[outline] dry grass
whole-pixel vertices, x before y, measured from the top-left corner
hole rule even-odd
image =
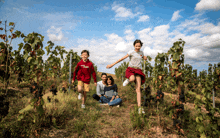
[[[52,126],[49,128],[45,128],[45,130],[41,132],[41,138],[59,138],[63,137],[67,138],[84,137],[101,137],[120,138],[124,137],[133,138],[164,138],[172,138],[187,137],[178,135],[172,127],[172,122],[171,118],[163,113],[163,108],[159,110],[160,120],[160,124],[158,121],[158,115],[153,107],[144,107],[146,114],[145,118],[146,118],[149,126],[145,125],[142,129],[133,128],[132,123],[130,117],[130,112],[134,112],[134,107],[138,106],[137,105],[136,98],[136,93],[130,86],[122,87],[122,82],[117,80],[115,81],[118,86],[118,92],[121,97],[123,102],[121,107],[100,106],[98,102],[93,99],[91,95],[95,92],[95,88],[94,83],[90,85],[91,92],[90,96],[87,96],[86,109],[81,109],[81,100],[77,100],[77,92],[70,91],[70,93],[66,94],[62,93],[59,89],[61,88],[62,83],[58,86],[58,91],[57,96],[53,97],[51,91],[50,93],[48,88],[43,96],[45,103],[45,110],[47,114],[53,114],[62,117],[67,116],[63,123],[65,124],[65,127],[59,129]],[[30,100],[30,95],[24,97],[17,97],[26,104],[21,107],[22,108],[28,105],[28,101]],[[196,112],[194,108],[192,103],[185,104],[186,109],[191,111],[192,115]],[[15,88],[10,87],[8,88],[21,92],[30,92],[27,88],[20,89],[15,87]],[[169,94],[165,93],[165,98],[166,103],[171,103],[171,99]],[[53,98],[50,104],[47,100],[47,96],[52,97]],[[57,99],[58,101],[56,104],[53,99]],[[151,95],[155,95],[155,91],[153,91]],[[101,75],[100,71],[97,75]],[[112,74],[113,78],[116,77]],[[152,113],[152,116],[149,115]],[[177,95],[173,95],[174,97]]]

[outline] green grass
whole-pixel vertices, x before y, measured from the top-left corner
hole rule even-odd
[[[161,134],[165,137],[171,136],[173,134],[177,136],[177,132],[172,125],[173,124],[172,120],[169,116],[169,112],[172,110],[170,97],[165,95],[164,99],[165,99],[164,103],[159,106],[160,107],[158,111],[156,110],[156,106],[144,107],[146,114],[140,116],[137,112],[137,97],[136,93],[131,86],[122,87],[122,82],[116,80],[115,82],[118,86],[118,91],[123,102],[121,108],[105,106],[100,106],[98,102],[91,97],[95,93],[95,87],[93,83],[90,84],[90,93],[87,97],[86,105],[86,109],[81,109],[81,100],[77,100],[78,93],[71,90],[70,93],[65,94],[58,90],[57,96],[53,97],[51,92],[47,89],[43,97],[45,102],[44,109],[46,114],[42,117],[37,117],[38,121],[33,122],[33,116],[37,113],[33,110],[26,114],[21,121],[17,121],[18,112],[27,106],[32,96],[29,91],[29,88],[23,87],[18,88],[19,84],[15,81],[10,85],[14,84],[16,90],[9,89],[9,95],[8,99],[10,102],[10,108],[9,113],[0,123],[0,131],[6,128],[11,130],[13,137],[31,137],[39,134],[40,137],[45,138],[52,136],[56,138],[64,137],[111,137],[115,136],[122,137],[157,137]],[[199,133],[194,131],[196,122],[192,119],[196,117],[196,111],[189,109],[184,113],[187,119],[184,123],[184,130],[186,133],[185,137],[196,137]],[[52,101],[50,104],[47,100],[47,96],[52,97]],[[47,88],[53,83],[51,79],[47,84]],[[62,82],[60,80],[58,88],[60,90]],[[55,99],[59,100],[55,105],[54,101]],[[153,91],[151,95],[155,96],[155,91]],[[25,93],[24,97],[20,96]],[[181,134],[180,137],[184,137]],[[143,93],[142,98],[143,100]]]

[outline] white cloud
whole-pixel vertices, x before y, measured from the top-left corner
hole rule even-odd
[[[206,23],[197,27],[197,29],[201,31],[201,33],[206,34],[213,34],[220,33],[220,23],[219,21],[218,26],[216,26],[211,23]]]
[[[205,18],[201,19],[196,16],[192,19],[187,19],[175,28],[178,28],[178,30],[184,30],[185,32],[186,33],[190,31],[200,31],[200,27],[199,26],[205,23],[207,19],[208,18]]]
[[[101,12],[105,10],[109,10],[111,8],[107,6],[102,6],[104,7],[100,8],[99,12]]]
[[[147,15],[143,15],[141,16],[140,16],[138,21],[136,22],[144,22],[148,20],[149,18],[149,16]]]
[[[196,10],[202,11],[203,10],[216,10],[216,11],[220,10],[220,1],[218,0],[199,0],[201,1],[197,3],[195,9]]]
[[[126,51],[127,45],[126,46],[125,42],[119,42],[116,46],[115,50],[118,52],[125,52]]]
[[[154,30],[149,34],[152,36],[158,36],[156,37],[163,35],[167,35],[169,33],[168,30],[170,27],[169,25],[161,25],[154,28]]]
[[[123,38],[118,36],[117,34],[113,33],[111,34],[105,34],[106,38],[107,36],[108,42],[110,42],[116,44],[123,41]]]
[[[131,29],[127,29],[126,31],[125,29],[125,35],[126,33],[125,39],[129,42],[136,40],[135,39],[134,31],[133,33]]]
[[[148,3],[154,0],[149,0],[145,3]]]
[[[162,53],[164,51],[160,49],[154,49],[156,48],[151,49],[151,48],[147,46],[147,47],[144,48],[144,55],[146,55],[154,58],[154,56],[155,58],[158,53]]]
[[[106,6],[103,7],[104,10],[108,10],[110,8]]]
[[[44,21],[44,25],[46,28],[51,26],[55,26],[62,27],[63,30],[70,30],[74,29],[77,24],[80,21],[74,18],[77,18],[75,17],[73,12],[58,12],[56,13],[48,13],[43,16],[40,20],[43,20]]]
[[[210,53],[207,51],[202,50],[204,49],[198,48],[192,48],[184,50],[184,52],[185,58],[190,59],[198,59],[204,57],[210,56]]]
[[[124,7],[120,4],[116,4],[116,3],[115,1],[112,5],[112,10],[116,13],[115,18],[115,20],[119,21],[120,20],[126,20],[130,18],[133,18],[138,15],[142,13],[139,12],[135,13],[132,12],[132,10]]]
[[[178,14],[183,10],[178,10],[174,12],[172,17],[171,20],[171,21],[175,21],[179,19],[180,18],[182,18],[182,16]]]
[[[144,43],[142,49],[147,56],[151,56],[153,60],[150,62],[154,67],[154,60],[158,53],[162,53],[162,52],[166,53],[172,46],[174,42],[181,38],[186,42],[184,49],[185,60],[185,64],[200,62],[215,61],[220,59],[219,54],[220,50],[216,49],[212,50],[211,47],[216,47],[220,46],[219,42],[213,42],[220,39],[220,33],[212,32],[213,34],[204,35],[201,30],[197,33],[190,34],[182,33],[178,25],[171,33],[169,30],[171,25],[167,24],[166,25],[162,25],[151,28],[146,28],[135,32],[131,29],[131,26],[126,27],[124,31],[124,36],[120,36],[115,33],[109,34],[105,34],[106,39],[78,39],[77,43],[77,47],[72,48],[79,53],[84,49],[90,50],[90,55],[89,59],[93,62],[98,66],[98,70],[102,72],[114,73],[115,68],[119,66],[123,62],[116,64],[112,69],[106,69],[106,65],[111,64],[115,62],[120,59],[127,54],[128,51],[133,49],[133,42],[137,33],[139,39]],[[212,27],[219,27],[214,25],[209,25],[205,20],[201,20],[195,18],[185,21],[181,24],[183,28],[187,30],[190,26],[186,25],[186,23],[190,24],[198,30],[201,25],[204,25]],[[72,43],[70,40],[70,46]],[[128,62],[128,59],[124,60]]]
[[[65,41],[68,39],[66,38],[65,38],[61,30],[61,26],[60,28],[56,28],[53,26],[51,26],[51,28],[47,30],[47,34],[49,38],[52,42],[59,41]]]

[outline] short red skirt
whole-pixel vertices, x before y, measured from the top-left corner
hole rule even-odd
[[[140,75],[141,77],[141,85],[145,83],[145,75],[142,71],[141,69],[136,69],[129,67],[126,69],[125,76],[125,77],[129,79],[130,76],[133,75]],[[134,82],[136,83],[136,79]]]

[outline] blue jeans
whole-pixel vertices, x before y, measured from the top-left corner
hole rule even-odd
[[[109,106],[119,105],[122,101],[121,98],[117,98],[117,99],[114,98],[112,102],[109,101],[113,98],[111,97],[105,98],[107,97],[104,96],[100,97],[100,98],[99,102],[103,103],[101,102],[106,103],[108,103]]]

